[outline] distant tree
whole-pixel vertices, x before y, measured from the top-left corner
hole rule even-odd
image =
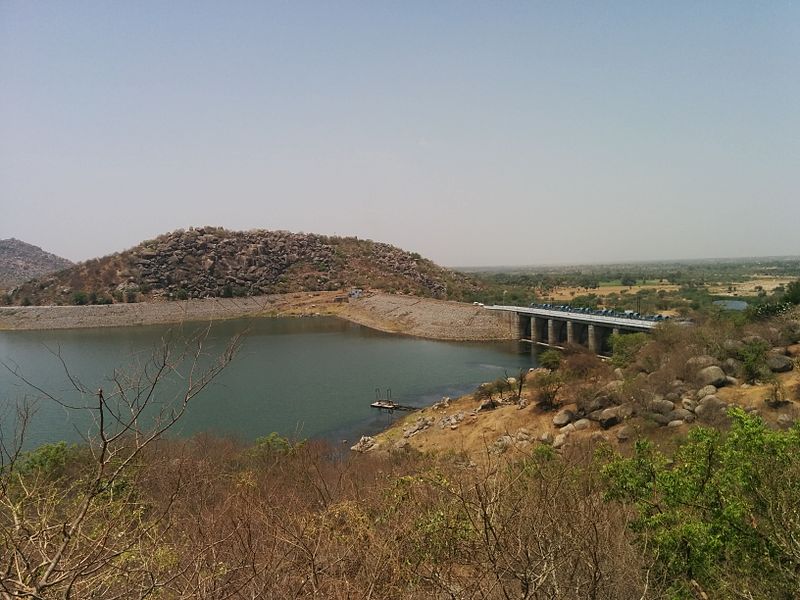
[[[621,285],[623,286],[632,287],[630,286],[636,285],[636,280],[634,277],[630,276],[625,276],[621,278]]]
[[[786,285],[784,297],[784,301],[788,302],[795,305],[800,304],[800,279],[799,279]]]

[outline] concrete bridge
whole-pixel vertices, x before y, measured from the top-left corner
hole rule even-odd
[[[586,346],[593,352],[598,355],[608,351],[608,339],[611,334],[619,334],[629,332],[649,332],[662,322],[640,317],[635,318],[631,317],[605,315],[568,309],[545,308],[535,307],[501,306],[496,305],[484,307],[488,310],[507,312],[510,326],[516,330],[521,340],[540,345],[558,348],[562,348],[567,344],[578,344]]]

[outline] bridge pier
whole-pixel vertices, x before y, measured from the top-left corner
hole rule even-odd
[[[558,345],[558,341],[556,335],[556,323],[555,319],[547,319],[547,341],[550,346],[554,346]]]
[[[566,324],[566,340],[568,344],[572,344],[576,343],[575,340],[575,331],[576,327],[574,321],[568,320]]]

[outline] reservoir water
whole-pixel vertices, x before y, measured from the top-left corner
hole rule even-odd
[[[452,343],[389,335],[330,317],[220,321],[211,325],[204,348],[209,355],[219,354],[233,335],[244,332],[239,352],[224,372],[192,401],[186,413],[169,435],[187,436],[201,432],[235,436],[246,441],[274,432],[296,438],[324,438],[332,441],[351,440],[383,428],[391,417],[370,407],[378,388],[384,398],[389,388],[394,402],[425,407],[446,395],[453,397],[473,390],[477,384],[503,376],[516,376],[520,369],[535,365],[529,349],[516,343]],[[59,357],[87,390],[103,389],[108,396],[113,393],[112,377],[116,368],[138,374],[166,336],[176,336],[176,329],[165,326],[44,331],[0,332],[0,360],[49,394],[71,405],[90,405],[96,401],[90,394],[81,396],[72,387]],[[77,442],[93,428],[89,411],[65,408],[23,382],[19,377],[0,366],[0,433],[8,439],[13,432],[17,404],[23,401],[36,407],[27,431],[26,447],[62,440]],[[164,406],[186,385],[187,369],[178,369],[156,390],[156,402]],[[201,324],[183,324],[182,333],[191,334],[208,326]]]

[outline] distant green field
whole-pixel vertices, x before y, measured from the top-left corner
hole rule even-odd
[[[649,279],[645,280],[637,280],[635,285],[668,285],[668,282],[657,279]],[[621,279],[616,279],[612,280],[603,281],[599,282],[599,287],[608,287],[621,286],[622,284]]]

